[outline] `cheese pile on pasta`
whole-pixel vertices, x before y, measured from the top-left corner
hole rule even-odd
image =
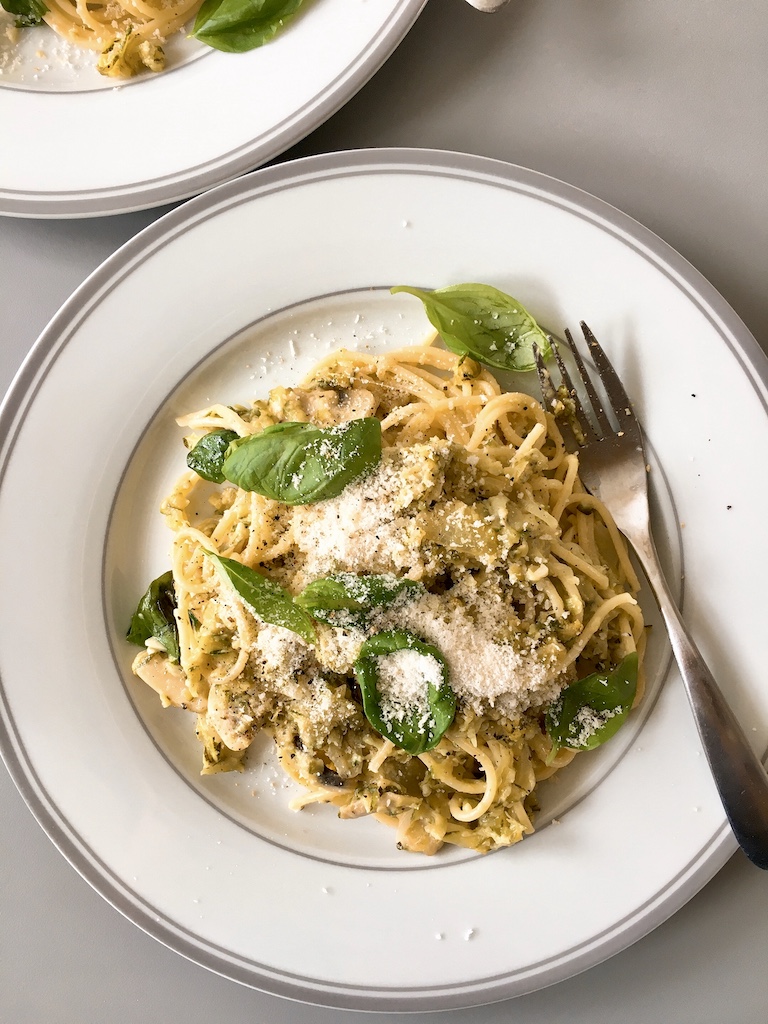
[[[494,377],[478,364],[429,343],[377,356],[340,350],[318,364],[301,387],[279,387],[249,408],[214,406],[182,418],[190,446],[215,429],[245,438],[280,424],[308,423],[338,430],[367,417],[380,421],[382,446],[380,462],[329,499],[294,505],[227,483],[212,489],[192,469],[183,475],[162,509],[173,534],[172,569],[179,643],[178,665],[152,639],[134,661],[134,672],[161,693],[163,701],[195,712],[205,773],[240,768],[249,745],[260,731],[273,737],[282,766],[304,789],[292,805],[331,804],[343,820],[368,815],[395,827],[400,848],[431,855],[446,842],[484,852],[515,843],[532,831],[536,784],[570,762],[575,750],[553,745],[545,717],[568,684],[598,670],[609,672],[643,644],[643,618],[634,596],[639,586],[623,541],[605,508],[580,485],[577,456],[568,452],[553,414],[526,393],[503,393]],[[389,595],[360,614],[338,609],[314,621],[314,640],[259,616],[227,579],[213,555],[254,570],[296,597],[331,577],[355,594],[355,581],[377,579]],[[374,727],[361,695],[360,652],[378,636],[414,636],[420,645],[378,655],[379,687],[389,693]],[[387,722],[435,723],[425,694],[435,694],[442,677],[454,701],[438,740],[413,754],[387,732]],[[201,487],[212,490],[208,519],[191,514]]]

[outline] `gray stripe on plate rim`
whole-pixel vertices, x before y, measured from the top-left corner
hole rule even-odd
[[[355,95],[383,65],[413,26],[428,0],[400,0],[399,6],[393,10],[375,41],[359,54],[316,96],[260,136],[214,159],[156,178],[147,178],[143,182],[97,189],[28,192],[0,187],[0,212],[11,216],[64,218],[132,212],[182,200],[237,177],[278,156],[322,124]],[[358,70],[361,74],[351,91],[338,91],[341,84]],[[391,37],[399,26],[399,34],[393,47]],[[71,94],[75,96],[87,95],[92,91]],[[407,18],[408,8],[414,4],[414,8]]]

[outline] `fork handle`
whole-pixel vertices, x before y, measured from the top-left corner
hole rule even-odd
[[[759,867],[768,870],[768,775],[757,757],[689,633],[660,569],[656,552],[650,537],[630,538],[657,598],[668,632],[671,644],[688,696],[702,743],[725,811],[737,841],[751,861]]]

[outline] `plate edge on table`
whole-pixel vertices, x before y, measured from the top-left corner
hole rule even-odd
[[[86,189],[80,194],[74,189],[57,192],[34,192],[22,197],[0,186],[0,215],[22,219],[73,219],[120,215],[177,203],[218,187],[274,160],[323,124],[356,95],[383,66],[408,34],[429,0],[400,0],[400,7],[393,13],[391,26],[382,38],[375,38],[320,94],[321,104],[315,96],[306,113],[297,120],[295,111],[280,125],[273,126],[257,139],[207,163],[208,169],[196,167],[167,174],[170,184],[147,178],[138,191],[128,186]],[[339,79],[346,79],[357,64],[357,70],[343,89],[337,84]]]

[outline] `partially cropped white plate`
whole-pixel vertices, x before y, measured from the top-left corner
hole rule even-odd
[[[765,358],[737,316],[695,270],[654,235],[601,201],[535,172],[475,157],[415,150],[331,155],[264,170],[188,202],[124,246],[80,287],[47,328],[14,383],[2,411],[0,505],[4,584],[0,591],[1,740],[5,762],[31,809],[61,851],[105,898],[151,935],[207,968],[263,990],[321,1004],[377,1010],[422,1010],[471,1005],[529,992],[582,971],[630,944],[672,914],[722,866],[734,847],[652,605],[648,698],[615,740],[575,764],[543,793],[540,829],[520,845],[485,858],[447,849],[430,860],[393,849],[393,832],[370,820],[340,822],[328,807],[290,813],[289,792],[265,745],[256,750],[248,774],[200,778],[191,717],[160,705],[129,672],[132,651],[122,638],[132,610],[147,581],[167,567],[168,534],[157,511],[159,500],[185,462],[175,415],[209,401],[246,402],[279,382],[292,383],[332,345],[386,347],[417,340],[427,325],[417,301],[387,293],[395,282],[434,287],[471,280],[495,284],[518,297],[553,331],[586,318],[615,361],[650,436],[657,531],[671,578],[684,590],[684,616],[759,752],[768,745],[768,692],[763,683],[764,548],[761,541],[768,488],[756,454],[768,446]]]
[[[350,99],[386,60],[410,29],[427,0],[311,0],[276,38],[249,54],[224,54],[177,34],[168,41],[168,70],[123,81],[101,77],[95,69],[96,55],[69,45],[45,26],[21,31],[17,44],[9,42],[3,27],[13,20],[0,9],[0,202],[0,214],[45,218],[81,217],[120,213],[161,205],[194,195],[266,163],[308,134]]]

